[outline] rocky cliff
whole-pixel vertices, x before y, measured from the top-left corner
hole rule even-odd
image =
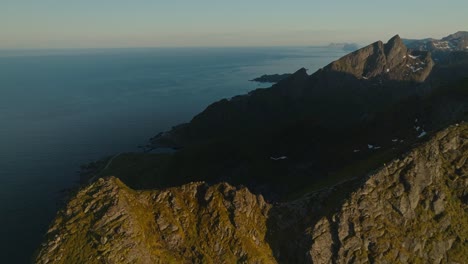
[[[380,169],[366,177],[355,177],[328,188],[306,194],[297,200],[276,204],[269,204],[259,195],[254,195],[247,188],[231,186],[225,183],[209,186],[204,183],[192,183],[179,187],[153,191],[134,191],[115,178],[102,179],[82,189],[57,216],[50,228],[36,258],[37,263],[364,263],[463,263],[468,256],[467,244],[468,234],[468,123],[449,127],[404,156],[384,165]]]

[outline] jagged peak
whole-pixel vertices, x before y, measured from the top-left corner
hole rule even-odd
[[[396,35],[390,39],[388,41],[384,46],[385,46],[387,50],[387,48],[398,47],[406,47],[403,42],[399,35],[398,34]]]
[[[385,44],[381,41],[375,42],[343,57],[325,67],[325,70],[346,73],[353,75],[357,78],[367,79],[379,76],[385,79],[408,81],[424,81],[432,70],[433,63],[429,54],[423,54],[416,56],[409,54],[407,48],[398,34],[389,39]]]
[[[390,39],[384,46],[386,59],[386,69],[391,69],[395,67],[397,65],[402,62],[403,58],[407,53],[407,49],[399,35],[396,35]]]
[[[303,83],[309,76],[307,73],[307,69],[303,68],[301,68],[292,74],[288,77],[275,84],[274,87],[280,87],[280,89],[283,89],[290,90],[291,83],[295,83],[297,86],[299,83]]]
[[[398,41],[402,43],[402,40],[400,36],[398,35],[400,34],[397,34],[388,40],[387,44],[393,42],[398,42]]]
[[[295,74],[307,74],[307,69],[303,67],[301,68],[294,73]]]
[[[285,79],[295,79],[299,77],[299,78],[308,77],[309,75],[307,73],[307,69],[303,67],[301,68],[295,72],[290,76],[287,78]]]

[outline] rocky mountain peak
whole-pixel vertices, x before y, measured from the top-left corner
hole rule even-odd
[[[422,82],[427,78],[431,71],[433,66],[433,62],[429,52],[419,52],[414,54],[408,50],[399,35],[395,35],[385,44],[379,41],[372,44],[347,55],[325,67],[326,71],[335,71],[350,74],[360,79],[368,79],[378,77],[383,79],[403,81],[417,81]]]
[[[392,49],[406,48],[402,40],[398,34],[389,39],[388,41],[385,45],[384,43],[385,51],[386,55],[388,55],[389,51]]]
[[[408,51],[402,40],[399,36],[400,35],[397,35],[393,37],[384,45],[386,60],[386,67],[390,69],[392,69],[403,61],[405,56],[408,54]]]

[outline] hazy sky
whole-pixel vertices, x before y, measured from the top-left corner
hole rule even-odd
[[[397,33],[406,38],[441,37],[460,30],[468,30],[468,0],[329,0],[323,1],[303,0],[161,0],[0,0],[0,48],[68,48],[115,47],[190,46],[267,46],[290,45],[318,45],[341,41],[356,42],[363,44],[379,39],[386,40]]]

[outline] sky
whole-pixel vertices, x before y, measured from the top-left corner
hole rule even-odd
[[[378,40],[384,41],[397,34],[405,38],[421,38],[430,37],[439,38],[461,30],[468,30],[468,0],[462,0],[328,0],[324,1],[310,0],[172,0],[0,0],[0,49],[100,48],[139,47],[234,46],[294,46],[325,45],[331,42],[353,42],[365,44]]]

